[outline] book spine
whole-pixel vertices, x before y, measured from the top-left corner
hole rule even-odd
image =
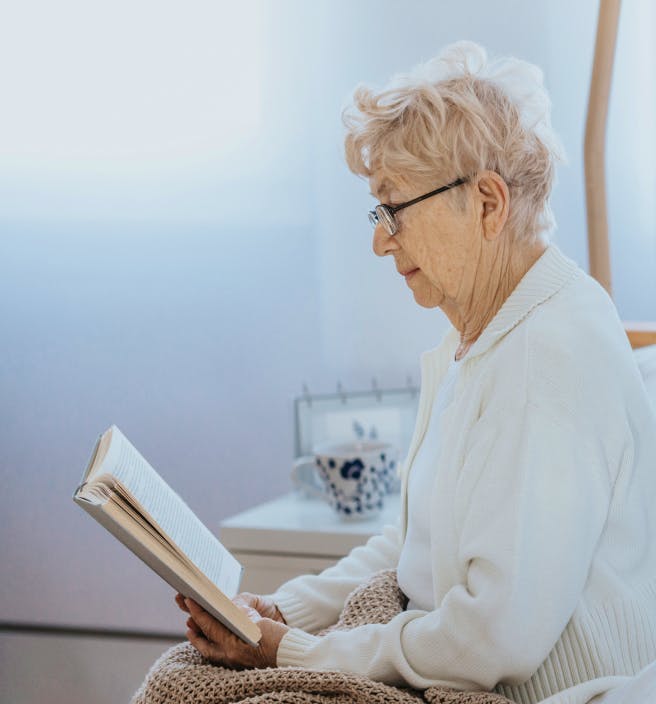
[[[99,435],[86,467],[80,484],[75,491],[73,495],[73,499],[76,500],[76,495],[80,492],[87,482],[86,481],[95,459],[102,439],[102,435],[103,434]]]

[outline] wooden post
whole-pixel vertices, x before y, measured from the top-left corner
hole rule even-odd
[[[620,0],[600,0],[596,39],[585,132],[584,155],[589,261],[590,274],[612,295],[609,239],[607,217],[605,177],[605,141],[608,107],[620,11]],[[624,327],[633,348],[656,344],[656,322],[625,322]]]
[[[600,282],[612,296],[605,180],[605,141],[608,107],[620,9],[620,0],[600,0],[596,40],[585,132],[584,157],[590,274]]]

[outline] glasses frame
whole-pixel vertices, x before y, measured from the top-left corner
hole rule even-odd
[[[393,236],[398,232],[399,228],[395,215],[399,211],[434,196],[465,183],[469,180],[465,177],[461,177],[450,183],[413,199],[404,203],[394,206],[387,204],[379,204],[372,210],[368,214],[369,220],[374,229],[379,223],[383,225],[390,236]]]

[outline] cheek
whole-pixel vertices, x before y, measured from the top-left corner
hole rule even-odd
[[[434,305],[440,305],[445,299],[452,300],[456,299],[460,290],[461,277],[461,273],[458,267],[452,262],[441,260],[437,266],[434,261],[432,266],[427,267],[422,273],[422,283],[425,290],[424,296],[429,297]]]
[[[460,275],[461,269],[460,265],[452,259],[443,261],[442,271],[440,273],[440,279],[443,285],[447,288],[451,288],[458,280]]]
[[[443,290],[441,285],[428,276],[422,271],[416,278],[413,292],[417,303],[427,308],[431,308],[438,307],[445,298]]]
[[[422,258],[418,265],[421,269],[423,277],[426,282],[439,289],[443,288],[448,281],[449,275],[449,268],[445,263],[444,257],[434,250],[430,252],[426,252],[426,256]]]

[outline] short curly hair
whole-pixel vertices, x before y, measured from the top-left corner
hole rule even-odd
[[[565,161],[564,150],[550,123],[551,102],[543,84],[542,71],[534,65],[514,58],[504,58],[489,62],[485,50],[477,44],[462,41],[448,46],[435,58],[405,74],[394,76],[384,90],[378,92],[361,85],[355,89],[351,104],[344,111],[346,161],[352,172],[367,178],[379,172],[392,181],[416,181],[431,187],[486,170],[493,170],[503,177],[510,190],[510,211],[507,226],[514,237],[532,239],[539,234],[547,235],[556,225],[548,200],[555,180],[555,161]],[[461,189],[453,189],[448,195],[463,204]]]

